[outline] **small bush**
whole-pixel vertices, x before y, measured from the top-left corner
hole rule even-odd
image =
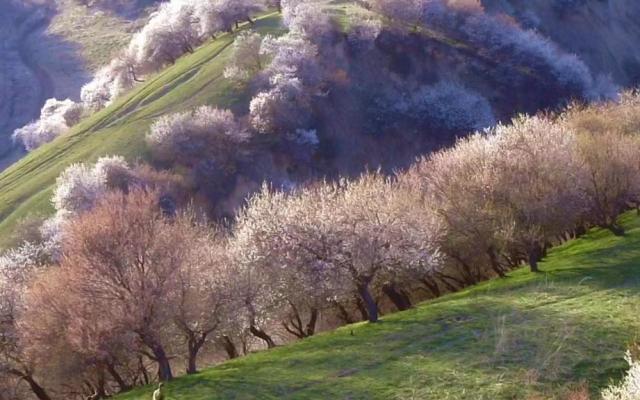
[[[249,140],[250,135],[235,118],[232,112],[228,110],[223,110],[208,106],[203,106],[194,110],[160,117],[153,125],[146,138],[155,158],[161,162],[192,166],[205,159],[213,159],[223,168],[232,167],[234,162],[244,152],[243,145]]]
[[[31,151],[52,140],[68,131],[70,127],[79,122],[83,109],[81,105],[68,99],[62,101],[52,98],[47,100],[41,111],[40,119],[14,131],[12,138],[22,143],[27,151]]]

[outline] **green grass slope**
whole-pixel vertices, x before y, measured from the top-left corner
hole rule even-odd
[[[230,361],[192,376],[179,378],[167,385],[168,400],[258,399],[551,399],[567,399],[567,393],[584,381],[595,395],[613,379],[620,379],[626,365],[623,359],[624,351],[640,330],[640,217],[626,214],[621,220],[629,233],[624,237],[616,237],[604,230],[594,230],[582,238],[553,249],[541,265],[545,273],[531,274],[525,268],[510,273],[508,278],[489,281],[465,291],[425,303],[410,311],[385,316],[380,324],[356,324],[289,345]],[[152,388],[143,388],[118,397],[118,400],[150,399]]]
[[[69,165],[76,162],[91,162],[103,155],[120,154],[131,160],[146,157],[144,139],[149,126],[158,116],[187,109],[204,104],[210,104],[222,107],[236,108],[247,102],[242,92],[222,76],[236,34],[225,34],[199,48],[195,53],[181,58],[176,64],[149,78],[146,82],[119,99],[112,105],[88,118],[72,129],[69,133],[38,149],[4,171],[0,175],[0,248],[8,245],[12,230],[19,220],[30,215],[45,215],[51,212],[50,197],[56,177]],[[253,28],[264,34],[281,32],[280,17],[275,12],[260,17]]]

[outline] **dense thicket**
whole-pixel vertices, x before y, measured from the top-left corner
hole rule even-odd
[[[417,272],[427,274],[438,265],[438,256],[434,244],[440,233],[437,219],[411,192],[398,189],[394,183],[373,173],[353,182],[345,181],[334,184],[323,184],[290,193],[273,193],[265,189],[251,200],[245,210],[238,216],[233,242],[240,266],[253,270],[255,275],[265,277],[267,289],[286,288],[290,290],[256,298],[258,302],[278,300],[284,304],[261,304],[253,309],[273,310],[286,309],[288,304],[296,310],[304,310],[303,305],[311,308],[311,315],[326,306],[327,297],[339,302],[357,295],[365,306],[370,322],[378,320],[378,306],[372,293],[386,283]]]
[[[225,71],[225,77],[251,86],[250,121],[256,131],[272,133],[289,140],[309,135],[322,145],[300,160],[298,148],[289,157],[297,170],[314,170],[303,160],[316,155],[326,160],[330,170],[358,169],[364,164],[393,168],[416,155],[451,141],[453,137],[470,130],[484,128],[521,112],[534,113],[541,109],[557,107],[572,99],[593,100],[615,96],[616,89],[606,78],[594,75],[578,57],[564,52],[537,32],[525,29],[506,16],[486,13],[477,1],[420,0],[372,0],[364,3],[371,11],[349,14],[348,28],[337,24],[325,9],[326,4],[315,1],[284,1],[281,8],[284,23],[290,32],[282,38],[261,38],[256,34],[242,33],[234,46],[234,58]],[[82,90],[82,107],[89,112],[103,108],[146,76],[169,64],[220,32],[230,31],[240,21],[250,20],[253,13],[279,4],[250,0],[173,0],[160,4],[147,23],[111,63],[100,70]],[[66,128],[43,119],[15,133],[30,149],[61,134]],[[359,135],[359,141],[367,143],[367,151],[352,142]],[[394,148],[393,152],[382,151],[390,146]]]
[[[492,126],[499,120],[509,119],[519,111],[534,113],[540,109],[558,107],[573,99],[588,101],[616,96],[615,87],[594,76],[579,58],[565,53],[538,33],[524,29],[508,18],[487,13],[476,2],[420,1],[392,1],[368,2],[369,11],[349,14],[348,28],[339,24],[323,3],[308,1],[286,1],[282,3],[282,16],[288,32],[277,37],[248,32],[238,34],[224,76],[250,95],[248,111],[225,117],[242,126],[243,143],[214,139],[219,133],[211,133],[209,142],[193,128],[180,123],[189,113],[161,117],[147,138],[158,166],[185,166],[184,162],[176,159],[185,147],[172,145],[176,137],[185,138],[187,128],[200,138],[189,141],[199,154],[189,159],[191,175],[201,189],[198,194],[211,204],[214,215],[231,215],[228,207],[215,206],[225,200],[231,204],[253,192],[266,180],[278,187],[325,176],[358,175],[365,165],[379,167],[386,171],[405,166],[416,156],[452,143],[457,136]],[[219,111],[204,108],[193,112],[193,119],[215,118]],[[170,157],[161,155],[163,147],[181,149]],[[241,161],[248,152],[254,159],[253,164]],[[222,187],[226,190],[212,190],[212,186]]]

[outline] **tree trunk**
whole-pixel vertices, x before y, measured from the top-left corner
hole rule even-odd
[[[36,397],[40,400],[51,400],[45,389],[37,383],[37,382],[33,377],[31,373],[18,370],[14,369],[9,369],[7,372],[10,374],[15,376],[27,382],[31,390]]]
[[[465,287],[465,282],[462,281],[452,276],[440,272],[436,274],[441,280],[441,281],[450,292],[455,292],[459,290],[461,288]],[[455,283],[456,285],[452,284],[451,282]]]
[[[106,382],[105,378],[104,367],[103,365],[99,365],[98,370],[98,380],[94,397],[96,399],[103,399],[107,397],[105,388]]]
[[[307,323],[306,328],[306,336],[309,337],[314,335],[319,314],[318,310],[314,308],[312,308],[310,314],[309,322]]]
[[[138,78],[134,68],[133,66],[129,66],[129,71],[131,75],[133,80],[136,82],[141,83],[145,82],[145,81]]]
[[[612,232],[615,236],[619,236],[620,237],[625,235],[625,231],[624,228],[619,225],[615,223],[613,223],[606,225],[605,228]]]
[[[96,390],[91,382],[85,379],[83,382],[84,387],[86,387],[86,393],[90,393],[86,396],[86,400],[94,400],[96,396]]]
[[[408,309],[412,307],[411,301],[408,295],[402,290],[396,288],[394,284],[390,283],[385,283],[382,288],[383,293],[392,301],[395,306],[399,311],[403,311]]]
[[[29,384],[29,386],[34,395],[40,400],[51,400],[51,399],[43,387],[40,386],[31,375],[24,374],[20,377]]]
[[[435,299],[436,298],[441,296],[441,292],[439,287],[436,281],[432,281],[431,279],[424,277],[421,281],[422,284],[431,292]]]
[[[356,302],[356,306],[359,312],[360,312],[361,318],[362,321],[366,321],[369,319],[369,315],[367,311],[367,309],[363,301],[360,296],[355,296]]]
[[[223,335],[222,338],[222,344],[229,359],[233,359],[238,357],[239,355],[236,347],[232,340],[227,335]]]
[[[151,332],[142,330],[144,331],[138,331],[138,335],[142,342],[150,349],[153,354],[153,360],[157,362],[158,366],[158,379],[161,381],[168,381],[174,378],[173,376],[170,363],[167,355],[162,345]]]
[[[489,257],[492,270],[498,274],[502,279],[506,276],[503,270],[498,261],[498,259],[495,251],[493,247],[490,247],[487,251],[487,253]]]
[[[289,306],[290,304],[292,316],[288,317],[289,321],[283,321],[282,324],[286,331],[290,333],[300,339],[306,337],[303,327],[303,325],[300,314],[297,308],[293,302],[289,301]]]
[[[127,384],[120,374],[116,371],[114,363],[109,362],[107,363],[106,364],[107,370],[114,380],[118,385],[120,392],[124,392],[130,390],[131,387]]]
[[[338,312],[338,318],[339,318],[346,324],[350,324],[355,322],[355,321],[351,316],[347,310],[342,304],[337,301],[333,302]]]
[[[174,378],[173,377],[171,367],[169,360],[163,348],[159,347],[158,349],[154,350],[154,354],[157,360],[158,366],[158,379],[161,381],[168,381]]]
[[[144,364],[142,356],[138,356],[139,367],[140,373],[141,373],[143,377],[143,381],[144,385],[148,385],[150,382],[150,380],[148,372]]]
[[[442,277],[441,278],[442,282],[448,291],[452,293],[457,291],[458,289],[459,291],[458,287],[455,286],[446,280],[446,278]],[[461,287],[464,287],[464,285],[461,285]]]
[[[463,258],[452,252],[449,252],[448,255],[459,263],[462,268],[463,275],[464,285],[469,286],[476,284],[479,280],[472,271],[471,267]]]
[[[465,262],[461,262],[462,269],[464,273],[464,277],[465,283],[467,286],[471,286],[476,284],[478,281],[472,271],[470,266]]]
[[[250,351],[250,349],[248,341],[246,337],[241,337],[241,339],[243,355],[248,355]]]
[[[189,375],[189,374],[193,374],[197,373],[197,364],[196,359],[197,361],[197,353],[191,352],[193,351],[189,351],[187,363],[186,373]]]
[[[538,269],[539,254],[540,250],[538,245],[534,244],[529,251],[528,255],[530,267],[531,272],[540,272],[539,267]]]
[[[358,292],[367,309],[368,319],[369,322],[372,323],[378,322],[378,307],[375,301],[370,292],[368,283],[366,284],[360,284],[358,287]]]
[[[260,328],[254,325],[250,325],[250,332],[255,336],[263,340],[267,345],[269,349],[276,347],[276,345],[272,338],[264,331]]]
[[[314,334],[319,312],[314,307],[310,311],[309,320],[306,325],[303,322],[303,318],[299,312],[298,309],[293,302],[289,301],[291,309],[292,315],[289,319],[289,321],[283,321],[282,324],[286,331],[300,339],[308,337]]]
[[[197,357],[200,350],[204,344],[206,340],[206,334],[203,334],[198,337],[197,338],[195,333],[190,333],[188,340],[188,353],[186,373],[189,374],[193,374],[197,373]]]

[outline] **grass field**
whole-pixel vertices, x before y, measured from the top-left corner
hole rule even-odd
[[[582,238],[553,249],[541,265],[545,273],[531,274],[525,268],[510,273],[508,278],[489,281],[462,292],[425,303],[412,310],[385,316],[380,324],[356,324],[292,344],[225,363],[192,376],[177,379],[166,386],[169,400],[262,399],[567,399],[568,392],[585,383],[594,396],[613,379],[620,379],[625,368],[624,352],[640,330],[640,218],[628,213],[621,219],[629,234],[618,238],[603,230],[594,230]],[[150,398],[152,388],[143,388],[118,397],[117,400],[141,400]]]
[[[109,107],[88,118],[72,129],[69,133],[34,151],[0,174],[0,248],[9,244],[12,231],[18,221],[30,215],[44,215],[51,212],[50,199],[52,188],[56,178],[65,167],[76,162],[91,162],[103,155],[120,154],[133,161],[145,157],[144,137],[150,124],[159,116],[205,104],[234,108],[246,106],[247,102],[242,92],[222,76],[235,34],[225,34],[202,46],[194,53],[181,58],[176,64],[151,77],[143,84],[121,98]],[[278,14],[272,13],[263,16],[256,21],[255,29],[263,33],[275,33],[282,30]]]

